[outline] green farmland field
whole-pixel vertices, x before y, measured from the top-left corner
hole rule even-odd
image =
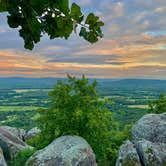
[[[46,108],[50,105],[48,93],[53,87],[56,83],[57,79],[50,78],[44,79],[31,78],[27,79],[23,78],[0,78],[0,125],[4,125],[15,126],[24,128],[28,129],[36,126],[36,122],[34,120],[37,115],[37,110],[40,108]],[[166,93],[166,81],[156,80],[120,80],[98,79],[98,91],[101,97],[101,100],[105,99],[109,100],[107,107],[113,114],[115,119],[121,122],[122,126],[133,123],[137,120],[142,116],[147,113],[148,105],[148,101],[151,100],[157,99],[161,93]]]
[[[32,110],[33,111],[39,109],[39,107],[33,106],[0,106],[0,112],[3,111],[27,111]]]

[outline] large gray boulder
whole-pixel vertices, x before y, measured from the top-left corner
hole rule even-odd
[[[137,151],[144,166],[166,166],[166,144],[164,143],[153,143],[149,141],[145,140],[140,140],[142,141],[138,141],[136,144]]]
[[[7,166],[6,161],[5,161],[2,149],[0,147],[0,166]]]
[[[4,129],[0,128],[0,146],[2,149],[5,157],[7,161],[13,160],[17,155],[19,151],[27,148],[33,148],[27,145],[27,144],[17,137],[10,132]]]
[[[89,144],[82,138],[78,136],[62,136],[53,141],[52,143],[43,149],[38,151],[33,155],[30,157],[26,163],[26,166],[96,166],[95,156]]]
[[[0,126],[0,130],[1,129],[8,131],[20,139],[24,141],[24,139],[26,132],[24,129],[14,128],[16,127],[4,126]]]
[[[128,141],[126,141],[120,148],[118,157],[116,162],[116,166],[141,166],[140,160],[136,150],[132,142]]]
[[[166,143],[166,113],[162,113],[164,114],[148,114],[144,116],[133,126],[132,131],[132,141],[135,142],[140,140],[143,139],[150,140],[148,141],[155,142]]]
[[[37,127],[35,127],[31,129],[26,133],[25,138],[25,140],[31,139],[35,137],[36,135],[41,133],[41,130]]]
[[[116,164],[116,166],[135,166],[135,163],[132,163],[132,158],[131,156],[135,156],[135,161],[138,161],[138,155],[140,160],[139,165],[146,166],[166,166],[166,113],[162,113],[164,114],[148,114],[144,116],[139,120],[136,123],[132,128],[131,134],[132,138],[132,143],[129,141],[122,145],[120,149],[118,158]]]

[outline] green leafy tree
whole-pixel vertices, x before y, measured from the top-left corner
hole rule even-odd
[[[24,40],[25,45],[23,46],[27,49],[33,50],[34,44],[39,42],[42,35],[47,33],[50,39],[59,38],[63,38],[67,39],[73,31],[79,31],[79,35],[89,42],[93,43],[97,42],[99,38],[103,36],[101,28],[105,24],[98,19],[100,18],[91,13],[85,18],[80,8],[75,2],[70,7],[69,0],[0,0],[0,13],[5,12],[9,12],[8,19],[8,23],[11,28],[19,28],[19,34]]]
[[[54,90],[49,93],[50,98],[52,103],[49,109],[41,109],[39,112],[41,117],[38,119],[40,126],[38,126],[42,129],[41,138],[42,146],[46,146],[48,144],[57,137],[64,135],[77,135],[81,136],[87,140],[92,147],[96,154],[98,160],[105,160],[109,158],[113,158],[113,156],[117,149],[116,145],[111,141],[116,132],[116,123],[113,121],[111,113],[108,109],[105,108],[105,101],[101,100],[98,95],[96,89],[97,84],[95,80],[91,85],[86,78],[82,77],[82,79],[77,79],[74,77],[68,76],[68,79],[64,82],[58,81],[54,88]]]
[[[161,94],[158,100],[153,101],[149,101],[149,108],[148,112],[151,113],[157,113],[158,114],[166,112],[166,95],[162,94]]]

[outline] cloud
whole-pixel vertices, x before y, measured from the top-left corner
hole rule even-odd
[[[166,50],[165,46],[166,42],[166,1],[164,0],[115,0],[94,0],[96,1],[88,0],[74,0],[70,2],[76,2],[81,5],[82,8],[86,14],[93,10],[106,23],[103,28],[104,38],[97,43],[92,45],[80,38],[73,33],[67,41],[61,39],[53,40],[49,40],[48,36],[43,36],[40,43],[36,45],[35,49],[31,52],[23,49],[23,41],[19,36],[17,29],[10,29],[7,24],[6,18],[6,14],[1,14],[0,31],[0,75],[38,76],[46,76],[63,77],[68,73],[78,75],[85,74],[90,77],[121,78],[133,77],[154,78],[166,78],[165,71],[166,73]]]
[[[0,27],[0,33],[4,33],[7,32],[6,28]]]

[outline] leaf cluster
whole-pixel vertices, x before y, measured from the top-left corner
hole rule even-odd
[[[86,40],[94,44],[99,38],[103,36],[101,28],[104,24],[98,17],[91,13],[86,18],[81,11],[80,7],[74,2],[70,7],[69,0],[0,0],[0,12],[9,12],[8,19],[8,23],[11,28],[18,28],[20,36],[24,39],[24,44],[25,42],[24,48],[32,50],[34,46],[34,44],[39,42],[43,34],[47,34],[51,39],[59,38],[63,38],[68,39],[73,31],[80,31],[78,35],[82,37]]]

